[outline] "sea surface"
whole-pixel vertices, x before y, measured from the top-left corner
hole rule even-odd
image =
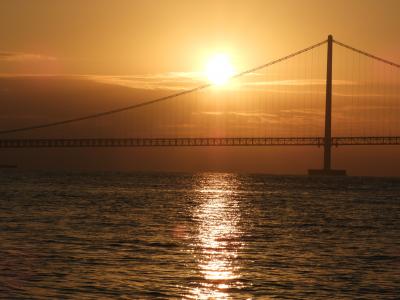
[[[0,299],[7,299],[400,299],[400,179],[348,177],[340,178],[312,178],[304,176],[277,176],[224,173],[89,173],[33,172],[2,170],[0,174]]]

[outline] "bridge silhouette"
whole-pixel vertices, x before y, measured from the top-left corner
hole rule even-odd
[[[196,113],[214,117],[213,136],[207,136],[204,132],[195,136],[181,134],[163,134],[153,133],[151,137],[143,136],[149,129],[145,126],[141,136],[113,138],[88,137],[80,138],[0,138],[0,148],[28,148],[67,147],[71,148],[84,147],[169,147],[218,146],[316,146],[324,148],[323,168],[319,170],[308,170],[311,175],[345,175],[345,170],[332,170],[332,146],[400,145],[400,126],[399,121],[400,87],[400,65],[335,40],[329,34],[328,39],[292,54],[234,75],[230,80],[239,80],[244,79],[245,83],[239,87],[263,88],[268,92],[278,85],[280,94],[273,99],[275,104],[261,104],[272,106],[268,108],[276,113],[260,113],[260,101],[267,97],[263,90],[258,90],[258,96],[246,96],[240,102],[251,102],[245,99],[257,97],[258,104],[242,113],[238,113],[233,109],[224,112],[224,107],[217,111],[203,111]],[[303,107],[299,107],[299,101],[297,101],[298,110],[289,108],[292,102],[288,97],[290,86],[307,87],[312,90],[308,96],[313,97],[320,94],[322,90],[313,90],[318,85],[322,85],[321,80],[314,78],[303,83],[298,77],[290,81],[281,76],[277,81],[269,80],[259,81],[254,83],[245,81],[247,78],[260,76],[260,71],[266,77],[271,68],[321,48],[326,44],[325,77],[323,81],[324,99],[317,98],[317,104],[312,110],[305,104],[308,99],[303,95]],[[346,97],[351,99],[351,106],[347,101],[341,104],[347,108],[342,110],[341,118],[347,122],[339,122],[338,126],[356,119],[358,123],[351,128],[356,132],[351,134],[332,135],[332,116],[332,102],[335,103],[333,88],[335,82],[333,78],[333,52],[334,44],[351,53],[353,65],[347,64],[338,69],[338,73],[350,73],[358,66],[358,81],[368,82],[372,88],[366,92],[365,98],[376,99],[375,105],[369,104],[369,108],[365,115],[359,115],[363,107],[356,99],[363,98],[362,94],[355,94],[355,81],[342,81],[351,92]],[[52,122],[23,127],[1,130],[0,135],[9,135],[38,130],[98,119],[131,111],[150,109],[147,114],[152,115],[151,108],[161,104],[166,105],[172,101],[185,98],[185,101],[175,103],[182,107],[205,91],[213,89],[213,85],[207,83],[175,93],[123,107],[98,113]],[[249,130],[240,133],[241,127],[236,124],[236,131],[226,136],[226,126],[221,130],[217,118],[225,113],[227,117],[247,116],[249,118],[264,118],[262,123],[252,127],[268,127],[272,130],[269,135],[266,131],[257,130],[249,134]],[[298,127],[311,118],[298,118],[303,111],[313,114],[316,123],[308,126],[306,131],[316,127],[323,129],[323,135],[307,134],[299,135]],[[378,116],[374,116],[375,124],[382,127],[386,134],[376,131],[372,134],[361,134],[360,130],[371,120],[374,109]],[[371,76],[378,76],[376,82],[366,76],[361,68],[361,57],[372,61]],[[243,92],[235,88],[229,96],[223,96],[228,106],[234,97]],[[182,126],[176,125],[177,131],[185,127],[194,128],[182,121],[188,114],[184,111],[180,117]],[[289,133],[283,134],[282,128],[286,126],[289,118],[292,122]],[[157,128],[167,128],[165,120]],[[351,110],[353,117],[342,117]],[[277,121],[277,111],[284,116]],[[242,127],[250,128],[249,124],[241,122]],[[311,63],[304,64],[307,73]],[[284,75],[293,78],[289,70]],[[205,125],[200,122],[197,126],[201,129]],[[347,133],[348,127],[344,126],[343,133]],[[282,103],[286,104],[286,110],[281,107]],[[309,77],[315,75],[310,70]],[[302,90],[293,95],[306,92]],[[379,65],[385,66],[383,70]],[[312,62],[316,58],[312,56]]]

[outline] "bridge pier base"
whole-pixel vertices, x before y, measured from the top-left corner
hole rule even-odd
[[[308,175],[313,176],[346,176],[346,170],[336,169],[309,169],[308,171]]]

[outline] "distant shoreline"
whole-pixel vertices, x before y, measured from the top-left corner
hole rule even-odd
[[[19,167],[17,165],[1,164],[0,165],[0,169],[14,169]]]

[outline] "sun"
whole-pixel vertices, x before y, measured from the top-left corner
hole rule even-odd
[[[231,63],[230,58],[227,54],[220,53],[213,56],[208,62],[206,68],[206,75],[209,81],[213,84],[217,85],[221,85],[226,84],[229,80],[234,74],[234,69]]]

